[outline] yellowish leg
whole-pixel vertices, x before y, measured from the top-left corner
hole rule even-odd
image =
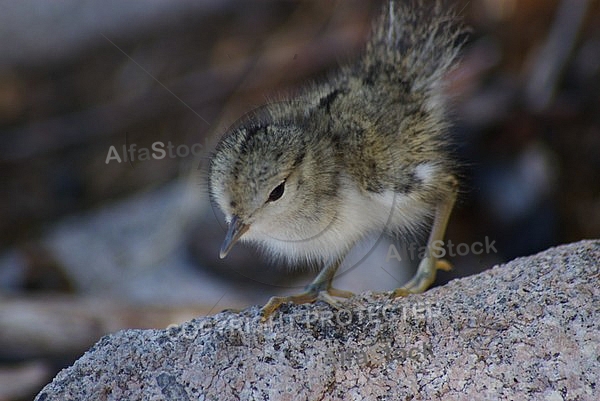
[[[393,294],[394,298],[416,293],[423,293],[435,280],[437,270],[449,271],[452,267],[448,261],[435,258],[431,253],[432,245],[437,241],[442,241],[444,237],[448,221],[456,199],[458,187],[458,182],[454,176],[449,177],[452,187],[452,191],[448,198],[439,204],[437,208],[432,229],[428,240],[427,247],[428,252],[419,264],[417,271],[410,281],[402,287],[395,290]]]
[[[261,321],[265,321],[283,304],[289,302],[297,304],[310,303],[317,300],[321,300],[326,302],[335,308],[339,308],[339,303],[333,297],[337,297],[348,298],[355,295],[351,292],[337,289],[332,287],[332,282],[336,272],[341,263],[342,258],[324,268],[315,279],[306,287],[304,292],[296,295],[281,297],[272,297],[261,310]]]

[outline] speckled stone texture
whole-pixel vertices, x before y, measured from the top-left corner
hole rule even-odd
[[[345,303],[343,309],[334,310],[325,304],[284,306],[270,322],[260,324],[256,306],[239,313],[224,312],[163,330],[126,330],[103,338],[71,367],[63,371],[37,395],[37,400],[425,400],[433,399],[582,400],[600,400],[600,241],[583,241],[551,249],[531,257],[521,258],[478,275],[454,281],[443,287],[403,299],[389,300],[389,294],[362,294]]]

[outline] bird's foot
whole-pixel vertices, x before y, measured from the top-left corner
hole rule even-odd
[[[333,297],[349,298],[355,294],[351,292],[337,289],[319,282],[313,282],[307,286],[304,292],[295,295],[280,297],[275,296],[270,299],[261,310],[261,321],[263,322],[267,320],[282,304],[290,302],[296,304],[312,303],[319,300],[323,301],[337,309],[341,307],[340,303]]]
[[[416,294],[421,293],[428,289],[429,287],[435,280],[437,270],[449,271],[452,270],[452,265],[447,260],[434,258],[430,256],[423,259],[420,263],[416,273],[410,281],[402,287],[395,289],[391,298],[404,297],[410,294]]]

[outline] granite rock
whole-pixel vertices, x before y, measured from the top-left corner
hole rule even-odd
[[[261,324],[256,305],[239,313],[223,312],[162,330],[126,330],[104,337],[72,366],[62,371],[37,396],[37,401],[64,400],[318,400],[491,399],[600,400],[600,241],[582,241],[558,247],[493,268],[481,274],[453,281],[444,286],[402,299],[389,300],[389,294],[364,293],[351,298],[338,311],[323,303],[308,305],[286,305],[269,321]]]

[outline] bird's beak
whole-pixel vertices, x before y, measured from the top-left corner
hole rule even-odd
[[[242,223],[238,217],[234,215],[230,221],[228,230],[224,241],[221,247],[220,252],[220,257],[221,259],[225,258],[233,246],[248,229],[250,227],[247,225]]]

